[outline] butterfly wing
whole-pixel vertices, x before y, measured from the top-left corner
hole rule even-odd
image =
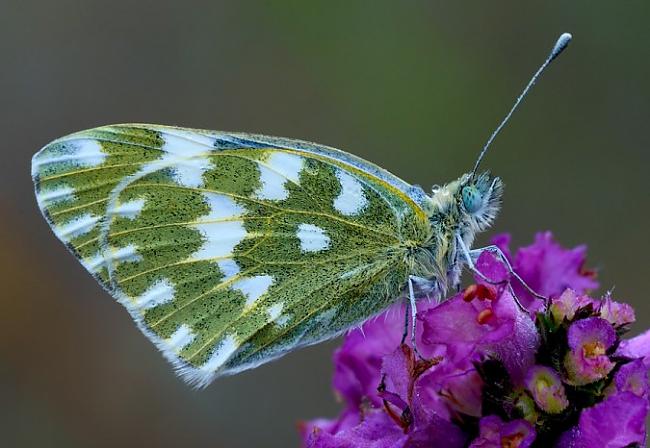
[[[230,374],[265,363],[295,348],[325,340],[383,310],[400,293],[409,272],[407,250],[428,238],[428,224],[421,202],[425,195],[386,171],[341,151],[300,141],[245,134],[234,134],[147,125],[115,125],[83,131],[52,142],[34,156],[32,169],[38,205],[57,236],[110,293],[126,307],[142,331],[159,347],[185,380],[202,387],[219,375]]]

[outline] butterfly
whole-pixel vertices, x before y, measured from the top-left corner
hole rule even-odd
[[[38,205],[56,235],[111,295],[126,308],[142,332],[158,347],[184,380],[197,387],[207,386],[215,377],[237,373],[277,358],[297,348],[327,340],[367,320],[407,295],[415,314],[414,287],[438,298],[459,284],[464,263],[471,266],[478,253],[470,249],[476,233],[488,228],[497,214],[502,194],[501,179],[475,170],[427,194],[421,187],[411,185],[368,161],[331,147],[293,139],[144,124],[121,124],[77,132],[49,143],[33,157],[32,172]]]

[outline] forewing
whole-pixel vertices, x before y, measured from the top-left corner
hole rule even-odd
[[[188,382],[203,386],[219,375],[233,373],[261,364],[294,348],[324,340],[382,310],[399,292],[407,275],[406,250],[426,238],[426,218],[404,182],[378,168],[333,149],[285,139],[145,125],[117,125],[85,131],[52,142],[34,156],[32,168],[39,206],[56,234],[100,282],[130,313],[144,333],[154,342]]]

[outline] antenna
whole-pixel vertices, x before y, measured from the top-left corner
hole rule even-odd
[[[495,138],[509,120],[514,112],[536,82],[542,73],[553,60],[559,56],[568,45],[572,38],[571,33],[563,33],[556,42],[548,57],[532,77],[517,99],[508,113],[491,135],[483,147],[476,162],[470,177],[474,177],[477,170],[488,149]]]

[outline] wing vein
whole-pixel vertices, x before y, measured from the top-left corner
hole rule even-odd
[[[152,184],[140,183],[129,188],[146,187],[159,187],[181,189],[221,194],[245,201],[253,202],[283,212],[325,217],[348,225],[352,227],[356,227],[368,231],[387,237],[394,242],[400,241],[399,235],[395,235],[387,233],[377,228],[371,227],[333,215],[327,213],[307,210],[288,209],[274,204],[243,196],[233,193],[214,189],[187,187],[175,184]]]
[[[208,339],[202,346],[198,348],[190,355],[186,358],[188,362],[195,358],[199,353],[219,339],[234,324],[243,318],[255,309],[257,308],[259,302],[255,302],[252,306],[237,317],[232,323],[216,334]],[[285,290],[295,282],[303,280],[298,277],[294,277],[293,282],[289,279],[279,286],[279,292],[277,288],[274,292],[276,296],[280,291]],[[330,278],[330,279],[309,292],[312,294],[323,289],[338,280],[338,278]],[[296,324],[283,331],[280,336],[285,334],[307,319],[315,314],[315,312],[308,314]],[[318,311],[330,304],[337,296],[333,295],[330,299],[326,301],[324,305],[315,309]],[[246,340],[251,338],[254,335],[249,335]],[[279,338],[275,338],[272,342],[274,342]]]

